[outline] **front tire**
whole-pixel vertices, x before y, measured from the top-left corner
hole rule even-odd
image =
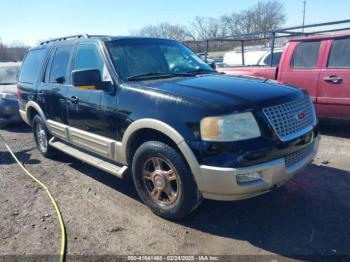
[[[57,151],[49,145],[49,141],[52,137],[44,122],[39,115],[35,115],[32,122],[33,132],[36,145],[39,151],[44,157],[51,158],[57,155]]]
[[[167,219],[178,219],[187,215],[198,207],[200,202],[201,198],[192,174],[186,165],[180,153],[168,145],[164,143],[156,141],[150,141],[142,144],[137,150],[133,158],[132,169],[132,175],[136,189],[142,201],[156,214]]]

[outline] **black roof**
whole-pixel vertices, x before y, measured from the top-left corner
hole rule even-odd
[[[120,36],[100,35],[91,35],[87,34],[83,33],[85,34],[72,35],[48,40],[40,43],[41,47],[43,45],[56,43],[61,43],[67,41],[79,41],[87,39],[95,39],[109,41],[117,40],[132,39],[138,39],[142,40],[143,39],[151,39],[166,40],[170,40],[172,39],[160,38],[151,37],[139,36]]]

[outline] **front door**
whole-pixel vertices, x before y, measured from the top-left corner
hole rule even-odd
[[[72,86],[68,92],[68,120],[70,126],[93,134],[105,136],[107,129],[107,124],[101,106],[101,102],[107,96],[115,102],[114,96],[110,96],[105,90],[99,90],[86,88]],[[73,65],[73,70],[92,69],[97,69],[100,71],[103,81],[111,81],[111,79],[101,53],[99,46],[95,43],[82,43],[77,46],[75,59]]]
[[[348,37],[328,41],[328,45],[329,55],[325,59],[320,75],[319,83],[319,94],[317,99],[319,116],[323,117],[336,118],[350,119],[350,38]]]
[[[312,98],[314,103],[316,102],[318,82],[321,65],[322,58],[321,53],[322,47],[320,41],[308,41],[306,42],[291,42],[289,49],[294,47],[294,52],[287,61],[290,61],[290,64],[284,64],[283,67],[284,71],[280,72],[279,78],[283,80],[283,82],[297,87],[301,89],[306,89]]]

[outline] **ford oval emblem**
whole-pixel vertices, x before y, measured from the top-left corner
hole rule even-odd
[[[298,120],[303,120],[304,119],[306,114],[304,113],[306,112],[300,112],[299,114],[298,112],[297,119]]]

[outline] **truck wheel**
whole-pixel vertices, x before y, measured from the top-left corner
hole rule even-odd
[[[167,219],[178,219],[184,217],[198,207],[201,200],[201,198],[192,174],[186,165],[181,155],[173,148],[161,142],[155,141],[150,141],[142,144],[137,150],[133,158],[132,169],[132,175],[136,189],[142,201],[156,214]]]
[[[49,145],[49,141],[52,137],[47,128],[44,122],[39,115],[35,115],[32,122],[34,137],[37,147],[42,155],[49,158],[53,157],[57,154],[57,150],[56,150]]]

